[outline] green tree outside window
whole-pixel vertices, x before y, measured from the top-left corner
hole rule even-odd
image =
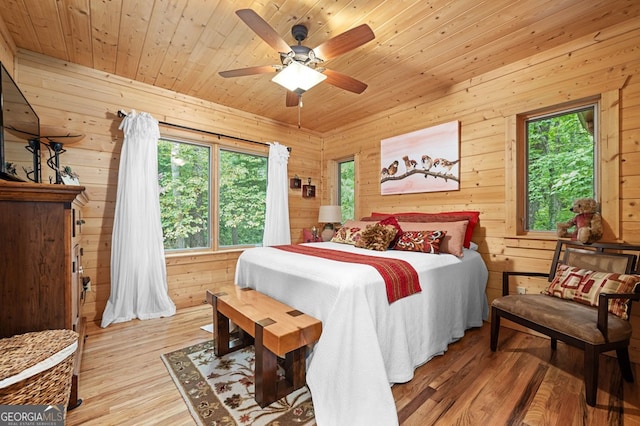
[[[210,178],[211,174],[210,159],[210,147],[161,139],[158,143],[158,171],[160,194],[161,221],[163,230],[164,246],[165,250],[202,248],[210,246]]]
[[[346,161],[338,162],[339,197],[343,222],[354,219],[355,199],[355,164],[354,160],[350,160]]]
[[[267,168],[267,157],[225,150],[220,150],[218,181],[219,181],[219,203],[218,238],[220,247],[243,245],[261,245],[263,236],[266,206]]]
[[[526,121],[527,149],[527,229],[534,231],[555,231],[556,223],[567,221],[575,215],[569,210],[575,198],[595,198],[595,137],[595,106],[591,105],[587,107],[540,118],[532,118]]]

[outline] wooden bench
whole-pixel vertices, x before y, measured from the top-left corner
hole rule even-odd
[[[322,329],[322,322],[252,289],[235,287],[232,291],[216,293],[207,290],[206,301],[213,306],[214,340],[214,352],[216,356],[221,356],[254,343],[255,348],[255,400],[262,408],[300,388],[306,384],[306,346],[319,340]],[[233,343],[230,338],[229,319],[245,332]],[[277,380],[278,358],[283,358],[284,378]]]

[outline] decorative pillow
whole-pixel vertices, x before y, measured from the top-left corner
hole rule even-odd
[[[355,227],[363,229],[365,229],[367,226],[372,225],[372,222],[377,222],[377,220],[375,221],[365,221],[347,220],[343,225],[343,227],[349,227],[353,228]]]
[[[452,254],[458,257],[463,257],[463,243],[468,221],[459,221],[457,222],[430,222],[422,223],[400,222],[399,223],[404,232],[409,231],[438,230],[445,231],[446,235],[441,241],[439,249],[441,253],[447,253]]]
[[[370,218],[362,218],[363,221],[367,220],[374,221],[379,220],[380,217],[394,216],[399,222],[445,222],[466,220],[469,222],[465,233],[464,244],[464,248],[469,248],[475,227],[479,221],[479,211],[452,211],[450,212],[424,213],[418,212],[392,213],[384,213],[372,212]]]
[[[382,225],[378,223],[366,227],[362,232],[360,239],[355,243],[356,247],[380,251],[385,251],[389,246],[395,237],[396,237],[397,231],[395,227],[391,225]]]
[[[394,216],[390,216],[378,222],[378,223],[382,225],[388,225],[392,226],[396,229],[396,233],[389,247],[393,247],[396,243],[403,231],[397,220]]]
[[[303,240],[305,243],[314,242],[322,242],[322,239],[318,232],[317,236],[314,239],[312,230],[304,228],[303,231]]]
[[[394,247],[395,250],[408,251],[422,252],[426,253],[439,254],[439,248],[442,240],[446,236],[446,231],[404,231],[400,236]]]
[[[599,293],[633,293],[640,280],[640,275],[631,275],[593,271],[559,263],[554,279],[543,293],[556,297],[567,299],[592,306],[598,306]],[[614,299],[609,302],[608,311],[613,314],[623,319],[628,319],[629,299]]]
[[[330,242],[332,242],[355,245],[361,237],[362,229],[358,227],[352,227],[342,226],[334,235]]]

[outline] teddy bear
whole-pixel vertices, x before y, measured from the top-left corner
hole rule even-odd
[[[573,240],[577,240],[585,244],[589,244],[598,241],[602,236],[603,231],[602,222],[602,218],[598,210],[597,202],[591,198],[581,198],[574,201],[570,209],[575,215],[572,219],[564,223],[557,223],[557,235],[562,238],[569,237]],[[575,226],[575,229],[570,234],[569,229]]]

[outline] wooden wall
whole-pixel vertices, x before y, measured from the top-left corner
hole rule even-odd
[[[323,166],[324,179],[330,180],[333,160],[355,155],[357,159],[357,216],[366,216],[372,211],[437,211],[471,209],[481,211],[480,223],[473,236],[490,270],[487,294],[490,301],[501,294],[501,272],[507,269],[547,271],[556,237],[551,234],[547,240],[520,238],[507,234],[505,223],[507,180],[505,175],[506,127],[507,119],[515,114],[615,90],[620,89],[621,145],[620,167],[622,240],[640,244],[640,170],[637,166],[640,162],[640,52],[638,48],[640,26],[630,21],[592,36],[583,38],[448,88],[445,92],[422,104],[400,106],[380,115],[324,135]],[[380,140],[453,120],[461,121],[461,190],[452,192],[380,196]],[[640,306],[636,306],[633,321],[634,326],[633,359],[640,362]],[[524,283],[532,293],[546,284],[532,280]]]
[[[118,77],[113,75],[25,51],[17,51],[18,84],[38,114],[43,125],[63,126],[73,132],[83,132],[87,136],[79,143],[67,147],[67,152],[62,155],[61,162],[79,173],[81,184],[86,186],[90,200],[84,212],[86,223],[83,227],[84,271],[92,280],[93,290],[88,296],[83,312],[89,320],[99,320],[110,293],[110,251],[120,153],[124,136],[118,128],[121,121],[117,116],[118,109],[148,112],[158,120],[257,141],[277,141],[292,148],[289,164],[289,172],[319,182],[321,139],[320,135],[207,102]],[[167,256],[166,262],[170,295],[178,308],[196,305],[204,302],[205,290],[218,283],[233,283],[235,264],[240,251],[234,250],[215,253],[193,253]],[[301,191],[290,190],[291,233],[294,242],[302,241],[302,228],[316,224],[320,198],[310,199],[302,198]],[[162,135],[176,135],[177,131],[165,126],[160,126]],[[196,133],[186,134],[179,135],[202,141],[203,136]],[[243,146],[257,148],[253,144]]]

